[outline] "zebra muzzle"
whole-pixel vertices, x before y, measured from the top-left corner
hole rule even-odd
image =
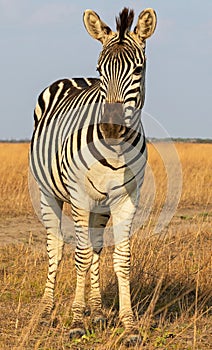
[[[126,129],[124,121],[124,111],[123,107],[121,103],[106,103],[105,106],[103,115],[100,124],[100,129],[102,133],[105,140],[110,144],[116,144],[120,141],[121,141],[126,131]]]

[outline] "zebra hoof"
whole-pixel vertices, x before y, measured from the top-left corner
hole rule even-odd
[[[51,313],[46,311],[43,311],[40,316],[39,324],[42,326],[47,327],[51,326]]]
[[[49,327],[56,328],[59,322],[57,318],[51,319],[48,317],[49,318],[45,317],[42,317],[39,322],[40,326],[47,327]]]
[[[107,320],[105,316],[103,315],[97,315],[93,317],[92,322],[93,326],[96,327],[100,328],[102,330],[106,329],[107,325]]]
[[[141,344],[143,340],[142,336],[140,334],[134,333],[129,333],[131,334],[126,334],[124,337],[123,341],[123,345],[126,347],[133,347]]]
[[[73,325],[73,329],[72,327],[69,334],[70,339],[79,338],[83,337],[82,336],[86,334],[86,333],[85,329],[83,325],[79,324],[80,325]]]

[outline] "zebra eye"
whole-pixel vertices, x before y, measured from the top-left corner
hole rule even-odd
[[[134,70],[134,74],[136,75],[140,75],[142,72],[142,66],[137,66]]]

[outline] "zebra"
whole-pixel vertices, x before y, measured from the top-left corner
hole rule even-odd
[[[106,320],[102,310],[99,269],[100,252],[103,246],[103,234],[108,221],[112,218],[114,241],[113,261],[119,289],[119,316],[125,328],[126,332],[136,337],[136,324],[132,309],[130,293],[130,230],[138,203],[141,186],[143,182],[147,158],[146,141],[140,116],[145,96],[145,71],[146,67],[145,42],[154,32],[156,25],[156,15],[154,9],[148,8],[140,12],[135,29],[131,31],[134,14],[133,10],[124,8],[116,19],[116,32],[112,31],[93,10],[86,10],[83,17],[85,28],[91,37],[101,42],[103,47],[98,60],[97,69],[100,78],[84,78],[62,79],[53,83],[40,94],[34,112],[34,130],[31,142],[30,155],[30,169],[39,187],[41,197],[40,202],[43,222],[47,232],[47,251],[49,258],[49,266],[47,279],[42,301],[44,306],[44,315],[50,315],[54,305],[54,291],[57,269],[62,257],[64,239],[61,227],[61,219],[64,201],[70,204],[76,232],[75,265],[77,277],[75,295],[72,306],[73,317],[69,337],[79,337],[86,333],[83,319],[85,308],[85,278],[89,268],[91,276],[90,306],[92,319],[96,322]]]

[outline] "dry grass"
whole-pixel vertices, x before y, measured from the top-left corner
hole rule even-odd
[[[33,209],[30,201],[28,189],[28,160],[29,144],[0,143],[0,159],[1,163],[0,172],[0,188],[1,192],[0,205],[0,216],[13,216],[24,215],[33,213]],[[183,188],[179,207],[193,208],[195,206],[200,206],[206,208],[211,202],[210,186],[212,182],[211,176],[212,162],[211,156],[212,148],[212,144],[194,144],[180,143],[175,145],[183,171]],[[167,184],[165,167],[156,147],[148,144],[149,153],[148,160],[153,173],[157,191],[155,202],[155,209],[157,209],[164,200],[164,196]],[[10,198],[8,201],[8,192]]]
[[[0,202],[0,216],[15,216],[24,215],[27,213],[32,213],[32,207],[30,201],[28,189],[28,158],[29,144],[0,143],[0,159],[1,163],[0,172],[0,189],[1,193]]]
[[[208,350],[212,348],[212,295],[211,291],[212,263],[211,257],[212,245],[211,227],[212,219],[210,190],[212,186],[211,172],[212,166],[211,152],[212,145],[200,144],[176,144],[183,170],[183,188],[179,208],[169,226],[159,235],[153,234],[153,219],[157,214],[163,200],[166,186],[165,170],[157,152],[151,144],[149,148],[149,161],[155,177],[157,191],[152,215],[142,228],[132,238],[132,259],[131,282],[133,305],[139,328],[143,331],[145,342],[139,349],[150,349]],[[42,246],[30,226],[27,230],[32,231],[25,243],[3,245],[0,251],[0,320],[1,324],[0,337],[0,349],[40,350],[97,349],[104,350],[125,349],[119,340],[122,333],[122,328],[117,319],[118,299],[116,279],[112,269],[112,248],[108,247],[103,250],[101,263],[103,306],[109,321],[107,328],[102,332],[92,327],[87,316],[86,321],[90,332],[82,340],[69,342],[68,331],[71,321],[71,304],[73,299],[75,286],[74,253],[72,247],[67,245],[59,271],[56,290],[56,307],[52,317],[58,320],[51,326],[40,326],[38,317],[39,303],[44,287],[47,269],[47,260],[44,242]],[[7,221],[6,232],[10,231],[11,223],[17,223],[17,235],[20,235],[20,227],[26,218],[34,213],[28,197],[27,173],[28,145],[0,144],[0,185],[1,195],[0,212],[1,222]]]

